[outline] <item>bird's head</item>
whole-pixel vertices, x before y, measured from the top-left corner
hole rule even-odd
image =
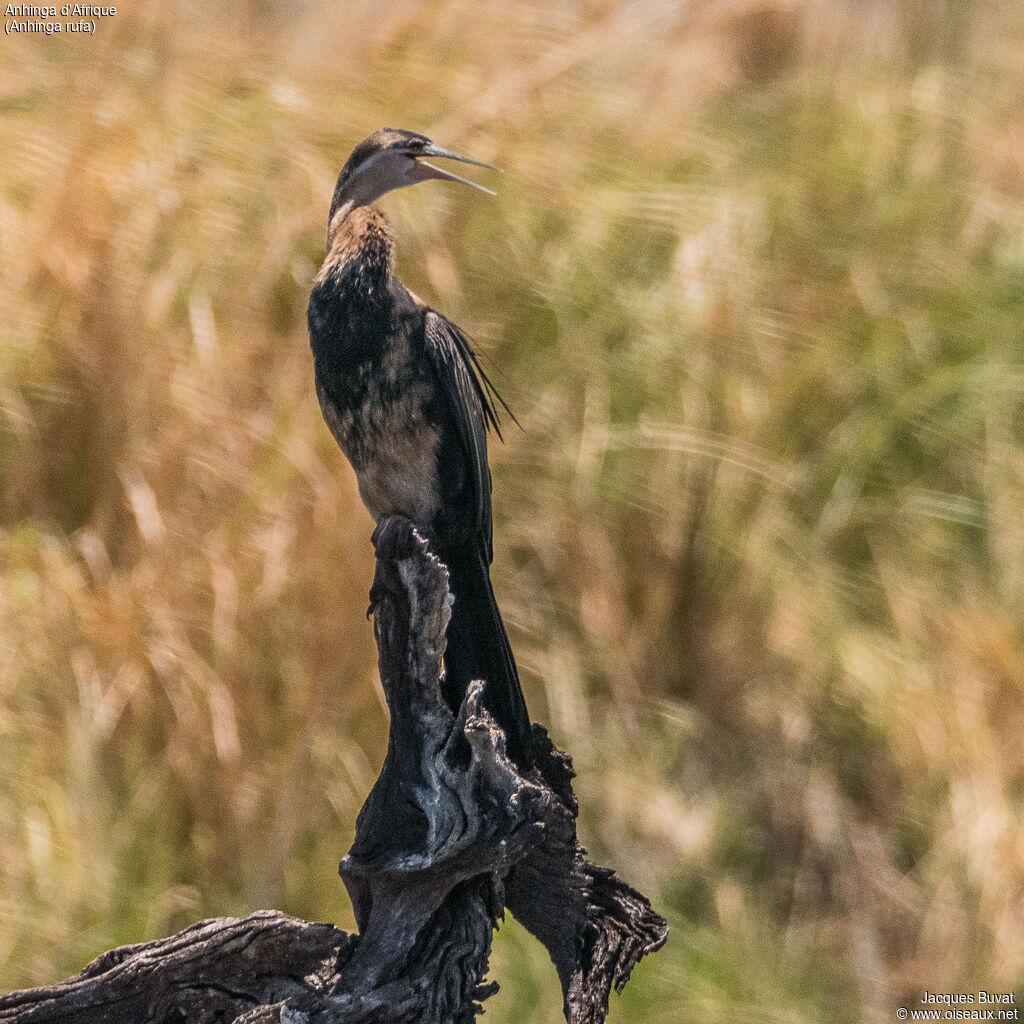
[[[495,170],[489,165],[460,155],[437,146],[426,136],[402,129],[382,128],[355,147],[339,175],[331,208],[331,216],[344,205],[351,207],[369,205],[387,192],[432,179],[452,181],[473,187],[492,195],[493,191],[433,164],[428,159],[453,160]]]

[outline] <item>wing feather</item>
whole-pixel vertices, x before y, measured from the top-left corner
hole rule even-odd
[[[425,335],[427,346],[439,383],[447,397],[449,407],[468,460],[476,511],[477,529],[485,541],[488,563],[492,557],[491,477],[487,457],[487,431],[492,428],[501,439],[500,425],[495,400],[515,419],[481,367],[469,340],[460,328],[441,314],[428,308],[425,315]]]

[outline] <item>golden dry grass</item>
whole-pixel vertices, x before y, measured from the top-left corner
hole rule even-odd
[[[1024,583],[1024,215],[1024,26],[1014,4],[944,0],[709,0],[497,5],[413,0],[392,5],[126,3],[94,38],[5,38],[0,61],[0,923],[0,988],[51,982],[109,946],[169,932],[200,917],[268,906],[352,926],[335,868],[382,755],[386,724],[364,612],[371,569],[368,517],[315,405],[303,315],[335,174],[353,144],[380,124],[401,124],[506,169],[497,201],[432,185],[387,198],[406,282],[472,331],[525,430],[494,449],[497,587],[534,712],[577,757],[587,845],[658,899],[674,925],[669,947],[640,968],[613,1021],[887,1021],[922,992],[1024,986]],[[512,924],[498,936],[494,1019],[557,1021],[560,1003],[544,953]]]

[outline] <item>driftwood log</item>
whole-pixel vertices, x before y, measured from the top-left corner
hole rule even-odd
[[[78,1024],[257,1024],[470,1024],[498,985],[485,983],[492,933],[505,907],[547,947],[561,980],[569,1024],[594,1024],[605,1019],[610,988],[621,989],[638,960],[664,943],[667,927],[645,898],[606,870],[587,862],[576,837],[572,763],[535,723],[536,764],[525,777],[505,755],[505,737],[481,703],[481,685],[475,683],[458,710],[446,705],[439,683],[450,602],[447,572],[409,522],[397,518],[383,522],[376,533],[377,567],[371,599],[382,681],[391,713],[389,746],[381,773],[358,818],[355,843],[339,869],[353,903],[360,933],[355,937],[326,924],[301,922],[271,910],[201,922],[171,937],[109,951],[61,985],[0,995],[0,1024],[39,1024],[60,1021]]]

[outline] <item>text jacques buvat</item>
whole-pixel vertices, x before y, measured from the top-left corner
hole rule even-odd
[[[96,30],[96,19],[113,17],[117,11],[117,7],[67,3],[61,6],[43,6],[24,4],[6,4],[5,9],[5,34],[40,33],[49,35],[67,32],[93,34]]]

